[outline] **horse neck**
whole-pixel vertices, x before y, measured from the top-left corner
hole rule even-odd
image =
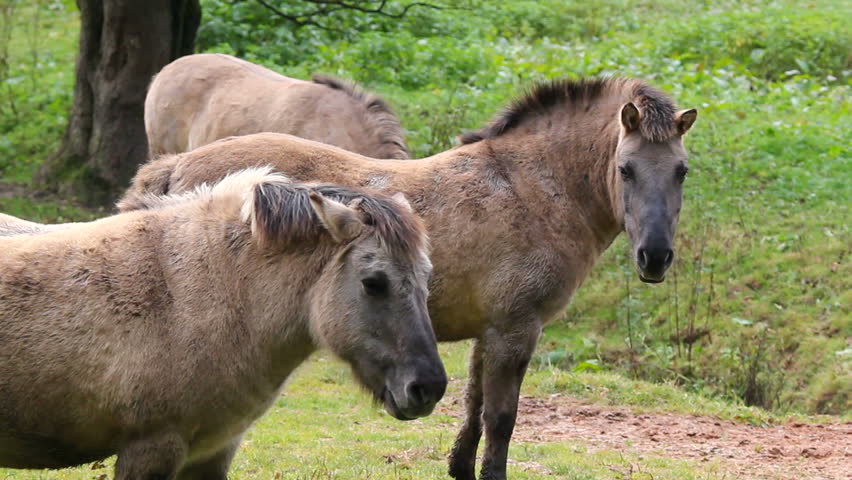
[[[575,111],[569,112],[562,111],[542,116],[525,125],[521,125],[501,135],[483,141],[493,157],[512,158],[525,182],[539,186],[539,190],[547,191],[555,202],[571,205],[573,208],[554,208],[551,214],[555,216],[564,215],[564,224],[575,225],[579,222],[585,225],[598,246],[599,253],[605,250],[622,229],[623,219],[620,203],[619,187],[616,177],[615,151],[618,143],[619,125],[605,119],[616,117]]]
[[[325,264],[330,256],[319,247],[314,253],[296,252],[287,253],[275,258],[267,258],[257,252],[254,247],[250,247],[254,252],[254,258],[240,268],[247,280],[247,292],[245,296],[253,313],[259,333],[264,337],[262,342],[265,357],[270,362],[269,367],[274,375],[287,375],[291,366],[297,365],[318,347],[311,334],[311,310],[310,303],[312,288],[319,280]]]
[[[224,224],[216,221],[205,223],[205,238],[192,248],[204,248],[204,265],[210,276],[208,288],[227,312],[204,321],[221,323],[206,327],[218,337],[218,342],[231,350],[230,358],[236,363],[234,371],[258,380],[262,378],[270,388],[277,388],[298,365],[317,348],[311,338],[305,296],[299,290],[311,285],[321,270],[314,265],[319,259],[303,254],[296,254],[269,256],[247,238],[244,244],[229,243],[227,231],[235,222],[225,220]]]

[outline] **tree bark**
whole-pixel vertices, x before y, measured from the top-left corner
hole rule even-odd
[[[91,205],[104,205],[116,198],[126,186],[139,164],[147,160],[147,142],[143,120],[145,95],[152,77],[165,65],[180,56],[192,53],[195,36],[202,15],[198,0],[76,0],[82,16],[74,98],[68,125],[59,150],[48,158],[38,171],[35,181],[52,190],[74,196]]]

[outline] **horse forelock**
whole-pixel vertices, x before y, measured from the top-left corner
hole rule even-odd
[[[409,260],[417,261],[420,256],[429,249],[428,238],[425,227],[421,219],[407,208],[386,195],[375,192],[368,192],[362,189],[335,185],[315,185],[314,190],[324,196],[342,203],[347,204],[360,198],[357,208],[363,212],[365,223],[372,228],[383,246],[396,255],[406,256]]]
[[[637,79],[619,78],[592,78],[578,80],[560,79],[537,84],[525,94],[514,101],[483,128],[463,134],[460,138],[461,144],[468,144],[499,136],[516,127],[526,120],[556,108],[584,103],[593,103],[615,95],[625,102],[633,102],[641,111],[640,133],[651,142],[662,142],[672,137],[676,132],[674,116],[676,111],[674,103],[661,91]],[[618,117],[613,116],[613,122]]]
[[[396,114],[385,100],[373,94],[368,93],[363,90],[355,83],[323,75],[316,74],[311,77],[313,82],[333,89],[342,91],[356,101],[363,105],[381,144],[389,146],[393,151],[390,158],[405,159],[410,158],[410,153],[404,138],[402,127]]]
[[[633,101],[641,113],[640,131],[643,137],[652,142],[664,142],[675,136],[677,131],[675,119],[676,107],[672,100],[662,91],[637,80],[633,80],[629,85]]]
[[[374,232],[381,244],[395,256],[402,256],[409,261],[417,262],[428,249],[428,238],[422,221],[406,208],[387,196],[357,188],[334,185],[286,183],[279,182],[273,184],[261,183],[256,186],[252,197],[247,204],[243,217],[251,222],[253,232],[263,244],[283,247],[314,244],[326,232],[309,201],[310,192],[316,192],[329,199],[345,204],[351,204],[358,199],[357,207],[363,214],[363,220],[368,226],[368,231]]]

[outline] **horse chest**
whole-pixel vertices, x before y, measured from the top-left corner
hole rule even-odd
[[[586,273],[585,261],[565,252],[532,244],[526,249],[515,247],[502,251],[492,248],[458,261],[451,268],[441,269],[431,287],[429,310],[437,337],[443,341],[450,341],[480,337],[486,328],[494,322],[532,314],[542,321],[548,321],[562,311],[570,300]]]
[[[205,458],[219,451],[232,443],[232,441],[248,429],[252,423],[262,416],[280,394],[281,386],[270,388],[268,384],[264,383],[250,386],[244,385],[238,389],[233,389],[217,398],[211,398],[206,403],[202,403],[194,422],[195,426],[191,435],[189,456],[190,460]]]
[[[471,283],[454,286],[449,286],[442,296],[434,295],[430,297],[429,308],[430,315],[437,338],[442,341],[453,341],[471,338],[479,337],[485,327],[486,312],[482,305],[475,285]]]

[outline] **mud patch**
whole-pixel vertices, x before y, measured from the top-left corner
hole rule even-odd
[[[573,398],[556,394],[547,398],[521,396],[518,421],[513,438],[516,442],[547,443],[565,441],[582,442],[590,447],[653,454],[674,458],[702,461],[718,461],[736,478],[773,479],[852,480],[852,423],[834,424],[807,424],[795,423],[763,427],[738,423],[707,416],[666,413],[633,413],[630,409],[585,404]]]

